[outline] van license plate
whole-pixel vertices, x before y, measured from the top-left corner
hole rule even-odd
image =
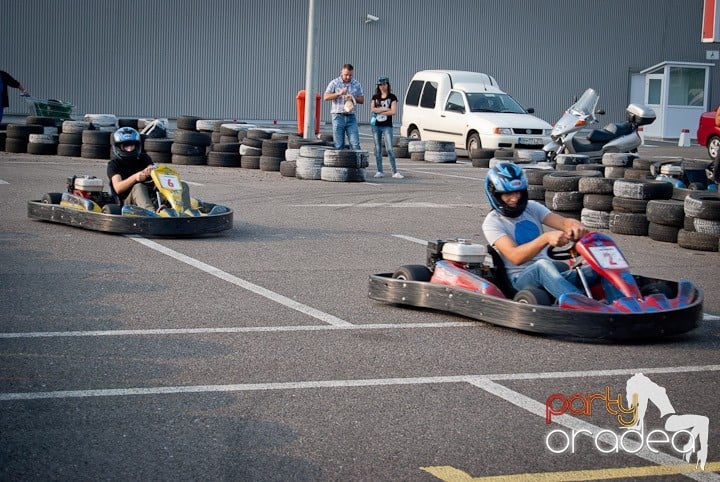
[[[543,139],[541,138],[525,138],[521,137],[517,140],[519,144],[530,145],[538,145],[543,144]]]

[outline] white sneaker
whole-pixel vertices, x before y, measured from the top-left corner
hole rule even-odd
[[[374,176],[374,178],[380,178],[384,177],[384,173],[380,171],[378,171]]]
[[[402,179],[405,177],[398,172],[395,172],[392,176],[393,178],[398,179]]]

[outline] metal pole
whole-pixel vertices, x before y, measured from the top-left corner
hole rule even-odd
[[[308,0],[308,7],[307,47],[306,54],[305,104],[304,115],[304,138],[309,139],[314,137],[314,116],[315,94],[313,90],[314,80],[314,39],[315,27],[314,23],[315,11],[315,0]]]

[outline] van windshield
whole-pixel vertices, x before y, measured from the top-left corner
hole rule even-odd
[[[508,94],[490,93],[466,93],[471,112],[485,112],[508,113],[526,114],[527,113],[523,107]]]

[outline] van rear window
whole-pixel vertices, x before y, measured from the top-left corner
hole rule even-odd
[[[434,108],[436,103],[437,86],[438,84],[434,82],[426,82],[421,97],[420,106],[426,108]]]
[[[406,95],[405,102],[406,105],[416,106],[419,104],[420,96],[422,91],[423,81],[419,80],[416,80],[411,82]]]

